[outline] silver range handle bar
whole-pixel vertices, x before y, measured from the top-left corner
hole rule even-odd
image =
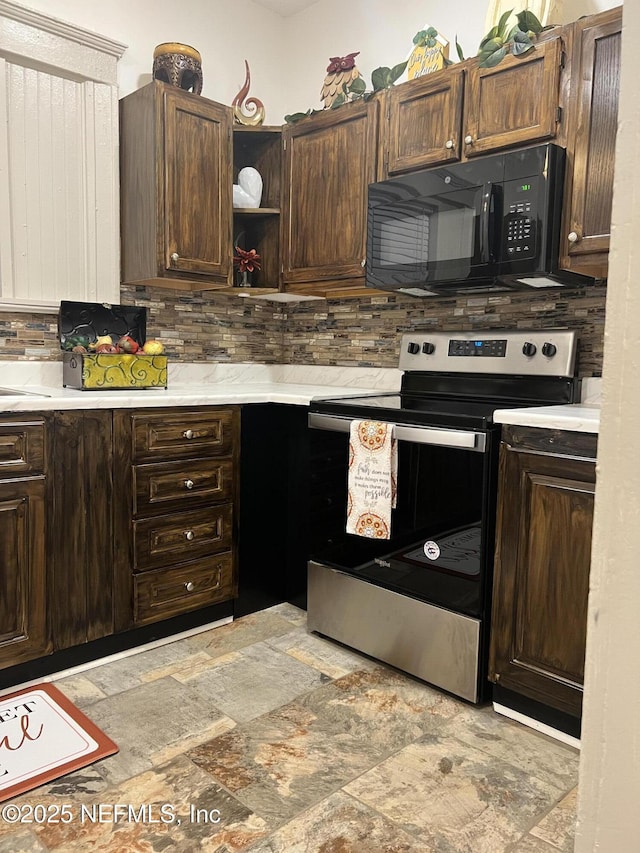
[[[484,452],[486,448],[486,434],[472,431],[448,429],[441,429],[424,426],[413,426],[393,423],[395,436],[398,441],[404,441],[408,442]],[[311,428],[328,430],[349,433],[352,419],[314,413],[308,413],[308,426]]]

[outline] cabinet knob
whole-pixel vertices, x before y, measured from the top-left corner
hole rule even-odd
[[[189,490],[193,489],[194,485],[194,481],[190,480],[192,479],[188,479],[184,481],[185,488]]]
[[[189,530],[185,532],[185,537],[188,541],[192,541],[193,540],[195,535],[193,531]]]
[[[174,263],[178,261],[180,257],[178,253],[177,252],[173,252],[170,257],[172,262],[174,262]]]
[[[193,582],[189,581],[184,583],[185,588],[188,592],[192,592],[195,588],[195,586]]]
[[[571,231],[568,235],[567,239],[570,243],[574,244],[580,240],[580,238],[579,234],[575,231]]]
[[[469,145],[473,143],[473,139],[471,135],[469,134],[467,134],[464,139],[465,144]]]
[[[194,435],[194,432],[190,429],[188,429],[183,432],[183,436],[187,439],[192,439]]]
[[[450,149],[452,149],[454,146],[454,141],[450,139],[448,140],[447,140],[445,144],[445,148]],[[469,139],[470,141],[470,136]]]
[[[363,269],[366,265],[366,258],[363,258],[360,263],[360,264]]]

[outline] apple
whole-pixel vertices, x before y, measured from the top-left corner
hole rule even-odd
[[[139,349],[139,345],[133,338],[128,335],[123,335],[119,340],[117,346],[119,352],[130,354],[135,354]]]

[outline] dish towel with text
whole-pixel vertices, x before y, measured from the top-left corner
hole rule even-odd
[[[394,435],[394,425],[376,421],[357,421],[351,421],[348,484],[348,499],[346,532],[355,535],[379,539],[390,539],[391,511],[396,505],[397,457],[397,442]]]

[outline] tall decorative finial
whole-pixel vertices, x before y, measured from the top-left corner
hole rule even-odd
[[[244,84],[233,100],[232,105],[235,121],[240,124],[248,126],[256,126],[260,125],[264,122],[265,114],[264,104],[259,99],[251,97],[244,101],[250,89],[250,74],[248,62],[245,60],[246,75]],[[243,106],[251,107],[251,111],[248,115],[243,112]]]

